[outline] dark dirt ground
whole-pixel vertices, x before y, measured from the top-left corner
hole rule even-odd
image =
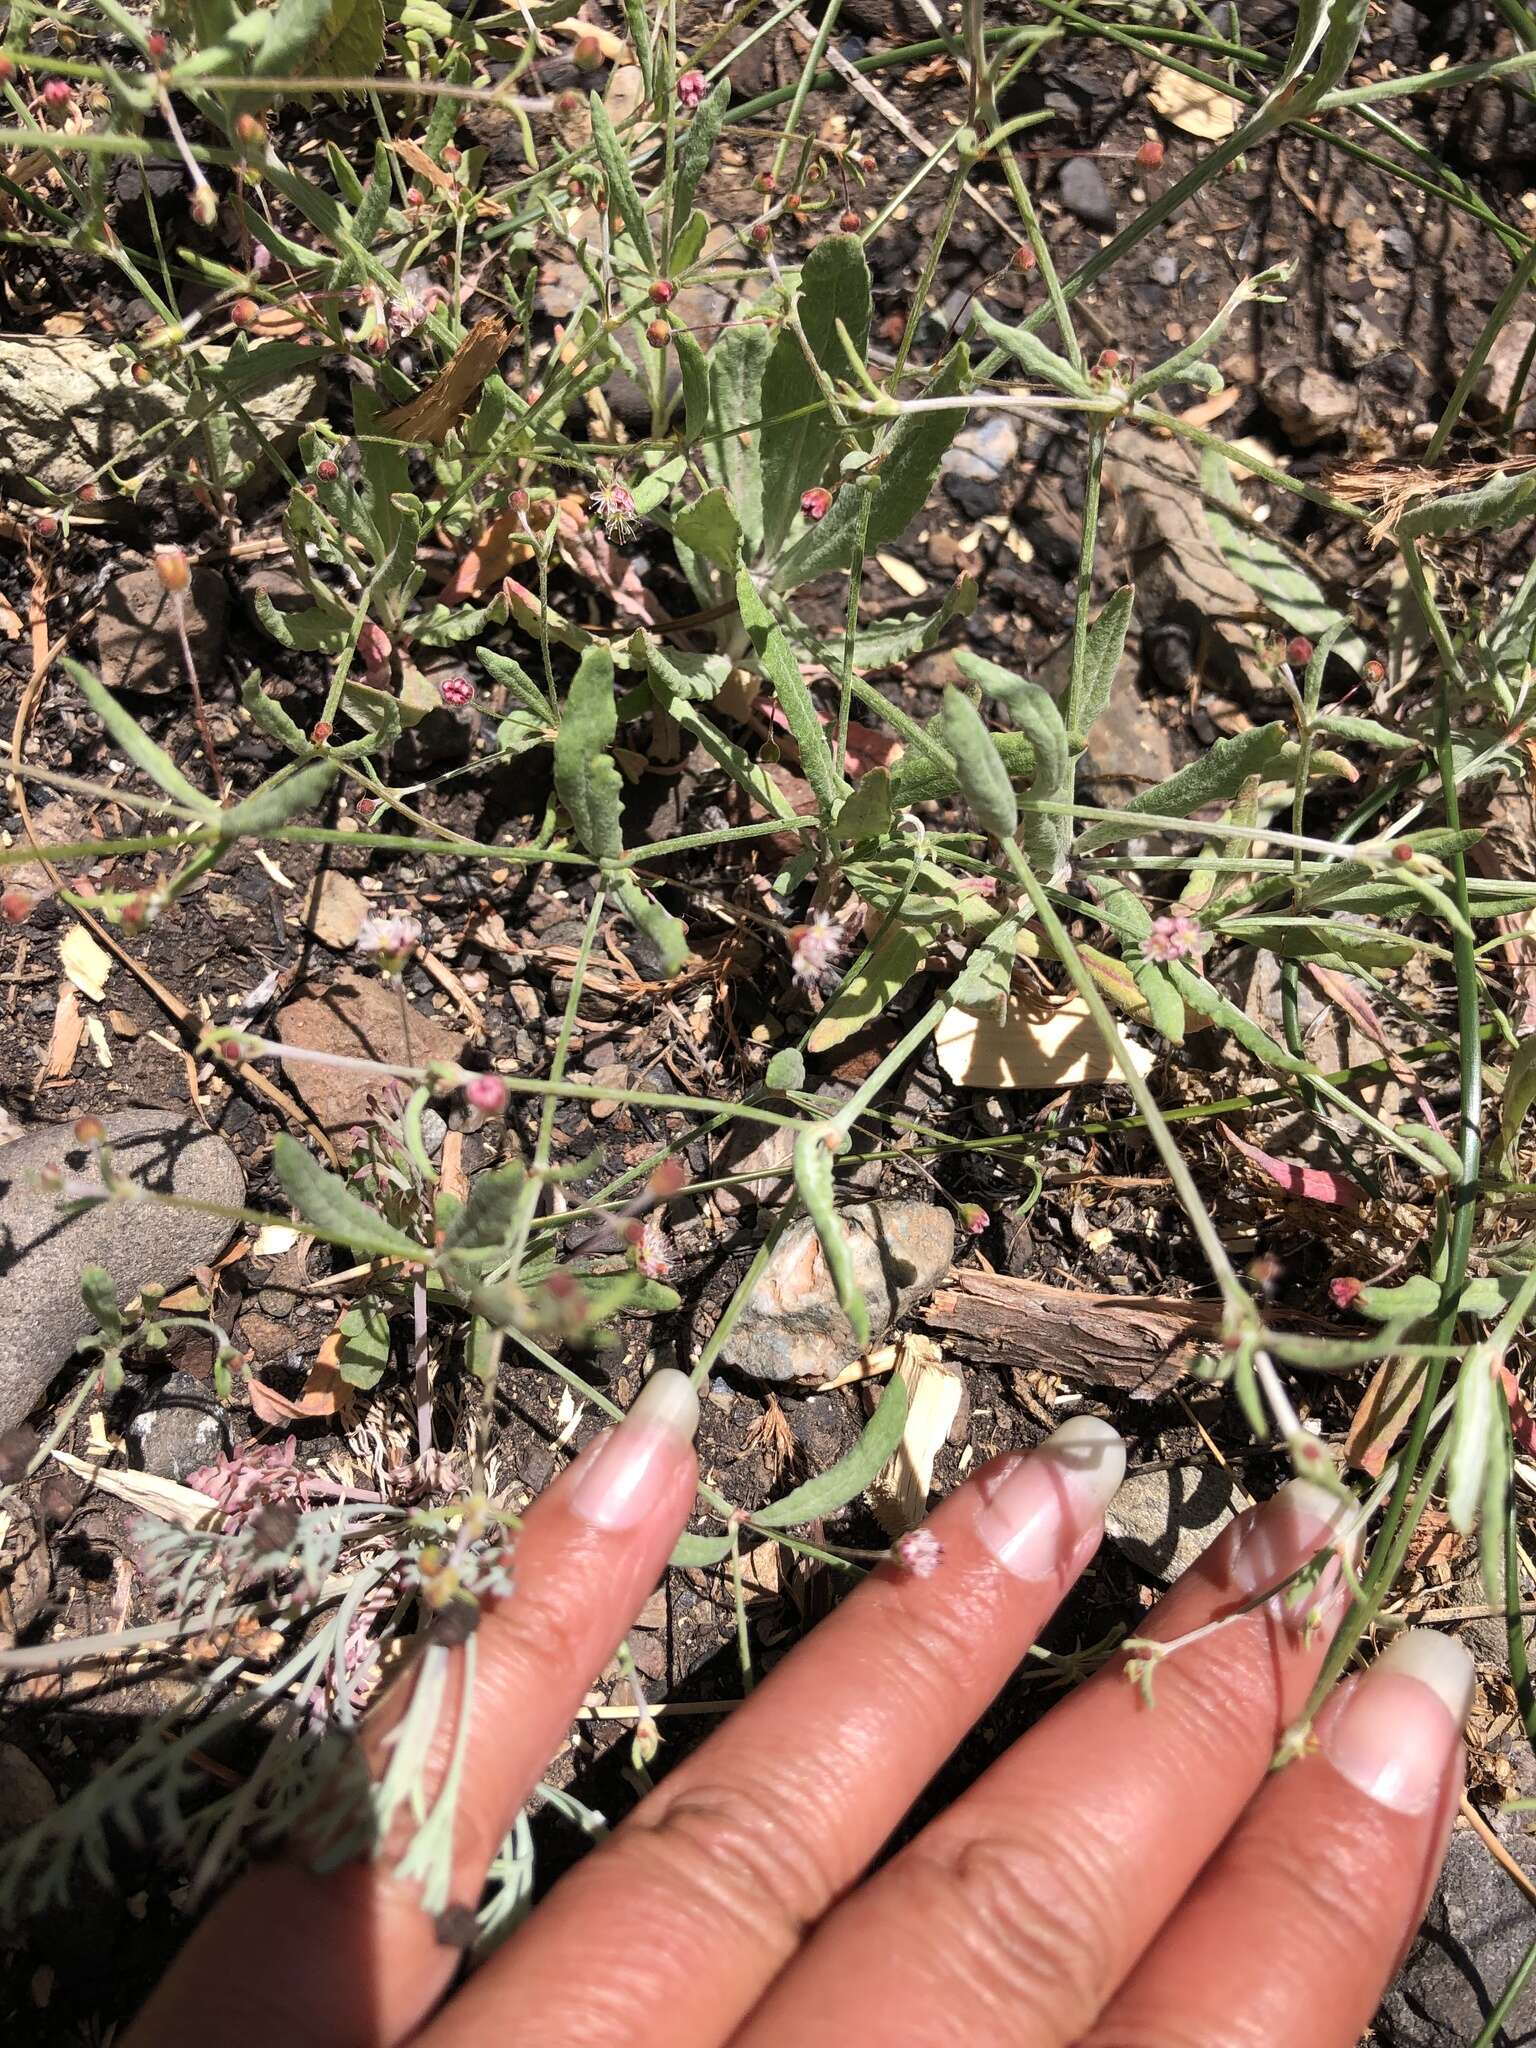
[[[1240,278],[1282,257],[1297,261],[1286,304],[1237,322],[1218,355],[1237,396],[1217,430],[1258,440],[1309,476],[1342,462],[1410,458],[1503,283],[1507,267],[1483,229],[1325,143],[1290,134],[1145,243],[1086,303],[1102,340],[1151,359],[1199,329]],[[890,1167],[886,1191],[924,1193],[926,1170],[996,1220],[967,1256],[1053,1283],[1130,1296],[1199,1290],[1202,1274],[1177,1207],[1135,1141],[1070,1140],[1071,1121],[1125,1108],[1114,1088],[1039,1107],[1034,1097],[978,1098],[942,1082],[927,1056],[896,1095],[961,1139],[1053,1120],[1076,1167],[1054,1170],[1024,1221],[1030,1173],[962,1148],[929,1168]],[[286,1213],[269,1165],[278,1116],[240,1080],[207,1079],[188,1102],[196,1064],[153,990],[118,963],[102,1006],[107,1066],[86,1039],[67,1074],[40,1082],[60,985],[55,951],[71,913],[53,896],[0,940],[0,1099],[17,1119],[56,1122],[137,1103],[194,1110],[241,1154],[253,1207]],[[650,979],[636,953],[584,1001],[572,1068],[625,1067],[635,1085],[733,1097],[804,1014],[781,939],[741,919],[709,921],[708,900],[747,907],[743,854],[667,870],[692,891],[694,937],[717,945],[711,970],[674,989]],[[332,866],[420,907],[434,956],[472,986],[485,1033],[469,1033],[474,1058],[545,1072],[589,887],[555,872],[356,853],[340,848]],[[994,486],[940,487],[896,555],[940,592],[960,566],[978,576],[981,600],[965,631],[978,651],[1034,674],[1070,623],[1082,457],[1072,438],[1025,425],[1016,457]],[[125,1849],[120,1892],[83,1889],[77,1910],[36,1925],[6,1960],[0,2005],[16,2040],[83,2044],[130,2010],[183,1935],[178,1874]],[[161,925],[125,940],[135,959],[197,1016],[217,1016],[273,972],[285,998],[338,967],[300,920],[319,850],[289,845],[277,863],[291,888],[252,860],[220,868]],[[1127,52],[1068,42],[1044,55],[1030,89],[1057,115],[1025,160],[1063,272],[1101,239],[1063,208],[1054,181],[1065,154],[1093,154],[1124,221],[1148,187],[1173,183],[1202,148],[1152,117]],[[131,1511],[56,1474],[28,1489],[31,1541],[7,1590],[19,1641],[144,1620],[133,1589]],[[722,1377],[711,1388],[700,1445],[705,1474],[741,1505],[757,1505],[846,1450],[864,1418],[861,1392],[784,1396],[778,1455],[762,1390]],[[0,1732],[23,1745],[63,1796],[139,1723],[182,1697],[186,1678],[171,1664],[92,1693],[42,1680],[9,1687]],[[295,1393],[342,1296],[324,1288],[333,1257],[318,1245],[296,1260],[239,1259],[218,1273],[219,1312],[277,1388]],[[1214,735],[1273,711],[1229,676],[1168,672],[1145,646],[1136,703],[1092,763],[1108,781],[1158,774]],[[630,1640],[652,1695],[684,1703],[738,1698],[732,1602],[723,1572],[681,1571]],[[705,1207],[679,1232],[685,1305],[678,1318],[627,1321],[609,1353],[572,1362],[626,1402],[648,1353],[687,1360],[749,1256],[751,1221]],[[92,609],[125,550],[200,537],[195,509],[151,496],[136,507],[90,508],[46,565],[47,629],[89,659]],[[1536,122],[1525,99],[1494,92],[1411,103],[1401,121],[1488,200],[1509,209],[1536,179]],[[1258,1495],[1278,1478],[1225,1395],[1195,1387],[1143,1405],[1088,1391],[1134,1437],[1136,1463],[1221,1450]],[[256,782],[269,750],[235,713],[234,684],[253,666],[302,725],[317,715],[322,686],[312,659],[275,649],[236,600],[221,670],[208,684],[216,736],[237,789]],[[970,1359],[961,1415],[935,1475],[940,1492],[998,1450],[1038,1439],[1064,1383]],[[1308,1217],[1253,1189],[1228,1188],[1221,1217],[1287,1307],[1322,1311],[1330,1259]],[[1030,310],[1040,287],[1007,268],[1012,244],[980,208],[962,204],[920,338],[919,357],[936,354],[966,295],[987,287],[996,312]],[[8,250],[0,267],[0,321],[20,332],[67,308],[107,327],[136,318],[107,277],[84,262]],[[547,800],[547,756],[449,780],[418,800],[429,817],[479,838],[532,836]],[[503,1484],[532,1495],[565,1456],[559,1387],[535,1368],[505,1367],[498,1413]],[[761,1547],[748,1611],[759,1671],[771,1664],[834,1597],[828,1574]],[[1483,12],[1463,5],[1429,15],[1394,0],[1373,30],[1372,55],[1405,71],[1503,48]],[[1294,451],[1263,392],[1272,369],[1292,362],[1329,371],[1359,398],[1350,434]],[[1275,501],[1275,526],[1349,590],[1364,622],[1381,627],[1388,597],[1379,562],[1293,499]],[[25,759],[99,783],[120,779],[67,682],[55,678],[25,732]],[[1048,1637],[1054,1649],[1094,1644],[1153,1598],[1149,1584],[1109,1546]],[[695,828],[724,783],[705,758],[632,788],[625,841]],[[871,248],[877,327],[904,314],[939,203],[924,192]],[[615,1172],[687,1122],[630,1109],[603,1120],[566,1104],[559,1127],[569,1157],[597,1146]],[[554,1776],[606,1812],[624,1810],[621,1728],[587,1721]],[[951,1794],[1051,1700],[1051,1677],[1030,1673],[1001,1700],[934,1788]],[[943,63],[880,75],[881,88],[924,134],[955,116],[957,74]],[[128,700],[178,761],[197,763],[197,739],[182,695]],[[882,684],[921,714],[956,671],[942,649]],[[720,212],[750,195],[752,138],[732,133],[716,176]],[[798,62],[772,42],[743,61],[738,98],[790,81]],[[434,717],[411,775],[455,767],[467,729]],[[34,658],[26,633],[0,647],[0,705],[18,707]],[[844,10],[849,55],[890,29],[890,8],[862,0]],[[417,1009],[465,1030],[452,998],[419,966],[406,984]],[[909,172],[915,154],[886,133],[866,208]],[[1526,1775],[1506,1754],[1492,1697],[1482,1769],[1505,1788]],[[95,887],[131,887],[157,872],[152,855],[83,870]],[[0,591],[26,621],[32,586],[20,552],[1,550]],[[1098,564],[1106,596],[1129,572],[1112,502]],[[881,117],[839,93],[812,99],[808,128],[839,112],[877,132]],[[574,1852],[573,1835],[547,1816],[538,1825],[548,1875]],[[466,1171],[494,1159],[498,1131],[462,1121]],[[869,1511],[856,1506],[828,1533],[853,1544],[882,1540]],[[913,600],[873,566],[865,586],[873,615]],[[1290,14],[1265,6],[1243,33],[1281,48]],[[850,1082],[876,1055],[860,1044],[812,1071]],[[1316,1410],[1330,1432],[1347,1423],[1353,1391],[1324,1387]],[[88,835],[125,830],[127,817],[78,799]],[[1166,161],[1149,175],[1130,161],[1145,132],[1163,135]],[[277,537],[277,504],[248,508],[247,538]],[[663,1724],[675,1755],[709,1726],[703,1716]],[[574,577],[552,594],[577,616],[597,601]],[[345,112],[315,107],[289,118],[347,133]],[[695,1178],[720,1168],[710,1143],[686,1152]],[[206,1376],[208,1347],[191,1344],[172,1362]],[[1425,1578],[1451,1591],[1458,1567],[1428,1558]],[[1517,536],[1471,574],[1518,560]],[[24,835],[7,793],[0,830]],[[982,182],[984,196],[1009,212],[1002,183]],[[1208,1075],[1167,1081],[1197,1095]],[[227,564],[232,595],[251,569]],[[657,564],[664,596],[684,587]],[[598,1426],[589,1409],[569,1449]]]

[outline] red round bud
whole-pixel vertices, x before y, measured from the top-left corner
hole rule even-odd
[[[648,296],[652,304],[663,306],[670,304],[676,295],[676,287],[671,281],[664,279],[657,279],[648,287]]]
[[[105,1127],[98,1118],[92,1115],[85,1115],[76,1120],[73,1126],[73,1135],[81,1144],[98,1144],[106,1137]]]
[[[510,1095],[504,1079],[494,1073],[482,1072],[470,1075],[464,1080],[463,1091],[469,1105],[487,1115],[499,1115],[505,1108]]]
[[[94,483],[88,482],[81,485],[77,493],[78,502],[83,505],[89,505],[95,503],[99,496],[98,488]]]
[[[9,83],[14,76],[15,70],[14,62],[8,54],[0,51],[0,84]]]
[[[42,514],[37,518],[35,525],[38,536],[45,541],[57,538],[60,531],[60,521],[52,514]]]
[[[1037,257],[1034,248],[1026,242],[1015,249],[1011,260],[1014,268],[1020,272],[1026,274],[1033,271],[1037,265]]]
[[[378,799],[371,797],[358,798],[355,808],[358,816],[365,821],[371,817],[373,813],[378,807]]]
[[[871,154],[865,153],[859,159],[859,166],[867,176],[874,173],[878,167],[876,158]]]
[[[777,189],[777,183],[774,173],[770,170],[764,170],[754,180],[754,187],[760,193],[767,195],[774,193]]]
[[[332,735],[333,727],[329,721],[322,719],[316,721],[312,726],[309,737],[313,744],[320,745],[328,741]]]
[[[701,71],[693,69],[683,73],[677,80],[677,99],[685,110],[692,111],[702,103],[708,92],[708,81]]]
[[[749,239],[757,247],[766,249],[772,242],[772,227],[767,221],[759,220],[753,224],[749,231]]]
[[[578,70],[585,72],[595,71],[605,62],[602,46],[596,35],[586,34],[577,38],[572,53],[572,60]]]
[[[526,515],[530,507],[530,495],[526,489],[518,487],[509,494],[508,507],[515,515]]]
[[[412,208],[420,208],[425,202],[425,196],[419,187],[412,186],[407,189],[406,197],[407,205]]]
[[[1138,167],[1147,170],[1156,170],[1162,165],[1165,152],[1161,139],[1149,138],[1142,142],[1135,155],[1135,161]]]
[[[248,147],[264,143],[266,139],[266,131],[263,122],[255,115],[249,112],[243,112],[236,117],[234,124],[234,135],[239,142]]]
[[[580,177],[573,176],[567,180],[566,188],[569,196],[577,200],[583,200],[586,195],[586,184]]]
[[[462,152],[455,146],[450,144],[445,147],[441,154],[441,160],[444,167],[450,171],[457,170],[463,161]]]
[[[668,345],[671,337],[671,328],[665,319],[657,318],[648,323],[646,330],[646,339],[653,348],[662,349]]]
[[[802,196],[797,193],[789,193],[784,200],[784,207],[785,211],[792,214],[801,211],[803,204]]]
[[[1313,652],[1313,644],[1305,635],[1296,634],[1288,642],[1286,648],[1286,660],[1293,667],[1305,668],[1312,658]]]
[[[318,494],[316,484],[311,481],[306,481],[300,485],[300,494],[304,496],[311,501],[315,500]]]
[[[191,585],[191,567],[185,551],[178,547],[161,547],[156,549],[154,565],[163,588],[169,592],[176,593],[185,592]]]
[[[42,95],[45,105],[53,109],[63,109],[71,105],[73,100],[73,91],[68,81],[62,78],[51,78],[44,85]]]
[[[831,503],[831,493],[825,487],[809,487],[802,495],[800,502],[800,510],[811,522],[818,522],[825,517]]]
[[[334,459],[326,457],[320,459],[316,465],[316,475],[320,480],[329,482],[336,480],[339,476],[339,466]]]
[[[1411,845],[1406,842],[1397,842],[1393,848],[1393,858],[1401,864],[1406,865],[1414,859],[1414,850]]]
[[[1363,671],[1364,679],[1370,684],[1378,684],[1386,680],[1387,672],[1385,664],[1376,658],[1371,658],[1365,663]]]
[[[244,1057],[244,1046],[239,1038],[229,1038],[220,1043],[218,1050],[221,1058],[231,1065],[239,1065]]]
[[[170,41],[168,36],[159,30],[150,34],[147,39],[147,52],[152,61],[158,64],[163,62],[170,52]]]
[[[856,210],[849,208],[840,215],[839,226],[844,232],[853,233],[860,231],[863,224],[860,216]]]
[[[229,309],[231,321],[238,327],[248,327],[254,325],[259,317],[260,309],[256,301],[248,297],[241,297],[233,301]]]
[[[33,900],[19,889],[10,889],[0,896],[0,915],[9,923],[18,924],[26,920],[33,907]]]
[[[1097,361],[1097,368],[1102,371],[1111,371],[1118,367],[1122,359],[1120,350],[1110,347],[1101,351]]]

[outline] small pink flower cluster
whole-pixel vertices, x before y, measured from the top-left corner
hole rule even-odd
[[[288,1502],[306,1510],[314,1501],[320,1476],[298,1462],[296,1437],[290,1435],[280,1443],[263,1445],[249,1440],[233,1453],[188,1473],[188,1484],[217,1502],[230,1529],[240,1529],[264,1508]]]
[[[376,959],[387,974],[398,975],[421,940],[422,928],[417,918],[401,913],[383,916],[370,912],[363,921],[354,945],[359,953]]]
[[[797,928],[793,934],[791,965],[794,980],[804,987],[816,987],[838,960],[845,944],[843,931],[825,911],[816,911],[809,922]]]
[[[442,702],[450,708],[462,708],[474,702],[474,685],[466,675],[456,675],[444,679],[439,685],[439,692]]]
[[[928,1578],[934,1574],[943,1560],[944,1552],[942,1542],[924,1526],[905,1533],[892,1547],[892,1558],[915,1577]]]
[[[488,1072],[469,1074],[463,1082],[463,1091],[466,1101],[470,1106],[487,1115],[499,1115],[504,1111],[509,1097],[507,1085],[498,1075]]]
[[[677,95],[680,106],[687,111],[693,111],[701,104],[708,92],[708,82],[704,74],[695,68],[682,73],[677,82]]]
[[[1145,958],[1161,963],[1183,959],[1198,951],[1202,935],[1199,923],[1183,911],[1155,919],[1151,931],[1142,941],[1141,950]]]
[[[591,493],[589,501],[609,541],[622,541],[630,538],[639,523],[634,499],[628,488],[612,477],[601,479],[599,488]]]

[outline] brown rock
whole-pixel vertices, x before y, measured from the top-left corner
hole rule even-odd
[[[357,940],[369,908],[368,900],[356,881],[346,874],[328,869],[319,874],[305,902],[302,920],[307,928],[326,945],[341,950],[349,949]]]
[[[110,689],[157,694],[186,688],[185,665],[175,621],[172,598],[161,583],[157,571],[150,567],[118,577],[104,593],[97,624],[97,652],[101,680]],[[223,648],[227,592],[222,578],[212,570],[196,567],[184,599],[187,635],[204,689],[214,677]]]
[[[408,1043],[398,993],[376,980],[341,979],[325,989],[299,997],[278,1012],[278,1033],[284,1045],[397,1064],[421,1065],[434,1060],[457,1060],[463,1045],[462,1036],[411,1006]],[[367,1120],[384,1083],[384,1076],[296,1061],[287,1076],[323,1127],[332,1132]]]
[[[1287,363],[1272,373],[1265,381],[1261,393],[1294,446],[1308,448],[1344,433],[1354,419],[1359,405],[1354,389],[1327,373],[1295,363]]]

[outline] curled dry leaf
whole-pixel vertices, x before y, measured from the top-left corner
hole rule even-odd
[[[83,926],[74,923],[59,947],[61,965],[68,980],[91,1001],[101,1001],[112,965],[112,957]]]
[[[147,1471],[107,1469],[59,1450],[52,1455],[68,1471],[91,1480],[101,1490],[181,1528],[191,1530],[212,1526],[222,1517],[218,1503],[198,1490]]]
[[[902,1434],[894,1452],[869,1485],[870,1502],[885,1531],[894,1538],[915,1527],[925,1515],[936,1459],[958,1414],[964,1390],[961,1372],[944,1360],[937,1343],[918,1334],[904,1334],[897,1339],[895,1370],[908,1388],[908,1408]]]
[[[1203,140],[1218,141],[1232,134],[1236,128],[1239,106],[1215,81],[1197,81],[1165,66],[1158,66],[1154,72],[1148,99],[1156,111],[1180,131]]]

